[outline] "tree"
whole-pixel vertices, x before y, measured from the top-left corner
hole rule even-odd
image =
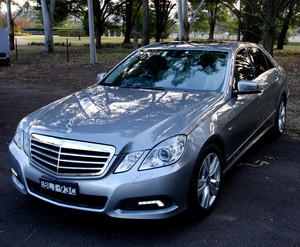
[[[299,1],[295,0],[293,1],[291,1],[291,2],[285,11],[282,20],[282,24],[281,31],[279,36],[277,45],[277,49],[283,49],[284,44],[288,29],[289,29],[290,24],[296,24],[296,29],[300,19],[299,15],[300,11],[300,5]]]
[[[156,25],[155,36],[156,42],[160,42],[161,39],[164,32],[168,30],[170,27],[176,23],[175,21],[170,19],[170,15],[175,6],[170,0],[153,0],[155,12],[155,17]]]
[[[261,28],[264,24],[264,23],[261,18],[257,15],[252,7],[250,0],[221,0],[221,3],[231,11],[238,19],[238,30],[237,32],[238,36],[237,40],[240,40],[240,33],[244,34],[243,35],[243,41],[246,42],[251,42],[258,43],[261,39],[262,32],[262,28]]]
[[[53,33],[53,24],[54,16],[55,4],[55,0],[50,0],[50,4],[47,3],[47,0],[41,0],[42,10],[43,15],[44,33],[45,44],[44,51],[47,53],[52,53],[54,52]]]
[[[249,14],[252,16],[260,18],[263,22],[264,24],[264,35],[263,41],[264,39],[263,45],[266,50],[273,56],[274,36],[275,30],[278,23],[278,19],[286,8],[290,3],[293,0],[246,0],[249,5],[249,7],[253,10]]]
[[[95,10],[94,8],[95,18],[96,40],[96,48],[101,48],[101,36],[103,35],[105,31],[105,27],[107,19],[113,14],[114,14],[116,10],[123,6],[126,3],[123,1],[116,2],[111,0],[94,0],[94,4]]]
[[[219,0],[207,0],[203,6],[203,7],[206,11],[207,15],[206,18],[208,18],[209,28],[209,40],[213,40],[214,38],[214,34],[216,26],[218,22],[228,22],[228,13],[226,9],[222,8],[221,7],[221,1]]]
[[[125,32],[124,43],[131,43],[130,40],[131,33],[134,25],[135,20],[142,5],[142,1],[141,3],[140,0],[126,0],[125,9]]]
[[[11,6],[11,0],[6,0],[7,14],[7,18],[8,30],[9,38],[10,50],[14,50],[14,22],[17,17],[22,13],[23,9],[27,4],[28,6],[28,2],[26,1],[21,9],[12,17]]]
[[[276,25],[276,20],[279,16],[284,10],[289,2],[290,1],[282,0],[260,0],[263,6],[266,11],[266,15],[262,15],[262,17],[265,23],[264,37],[264,41],[263,45],[266,50],[273,56],[274,37],[274,33]]]
[[[150,28],[149,11],[149,0],[143,0],[143,24],[142,41],[142,46],[148,45],[150,42]]]
[[[188,41],[189,39],[189,33],[196,18],[196,17],[205,1],[206,0],[202,0],[195,12],[189,23],[188,18],[188,7],[187,0],[177,0],[178,2],[177,7],[178,5],[178,11],[179,31],[179,35],[178,39],[181,41]]]
[[[7,14],[7,18],[8,30],[9,38],[10,50],[14,50],[14,26],[11,10],[11,4],[10,0],[6,0]]]

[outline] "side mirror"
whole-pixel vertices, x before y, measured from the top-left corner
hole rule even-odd
[[[257,83],[252,81],[242,80],[237,82],[237,93],[240,94],[249,94],[260,93],[259,87]]]
[[[101,73],[97,75],[96,83],[98,83],[105,77],[106,73]]]

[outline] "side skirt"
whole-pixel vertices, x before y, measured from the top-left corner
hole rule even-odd
[[[266,133],[275,125],[273,124],[271,125],[270,125],[262,131],[253,139],[247,143],[243,149],[240,149],[236,151],[236,153],[240,150],[241,150],[233,159],[227,166],[224,170],[223,173],[224,174],[226,174],[228,171],[242,155],[251,147]]]

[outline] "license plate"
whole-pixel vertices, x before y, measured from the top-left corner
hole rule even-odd
[[[77,188],[74,186],[67,185],[50,181],[45,181],[47,180],[40,179],[40,184],[42,188],[53,191],[60,193],[65,194],[76,196],[77,194]]]

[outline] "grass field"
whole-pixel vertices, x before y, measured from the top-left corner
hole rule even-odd
[[[89,45],[89,37],[82,37],[79,39],[78,37],[66,37],[54,36],[54,43],[60,43],[64,42],[66,45],[66,39],[68,38],[68,42],[74,45]],[[44,42],[44,36],[42,35],[32,35],[30,36],[17,36],[17,39],[22,41],[26,43],[36,42],[41,43],[39,42]],[[101,40],[102,44],[119,44],[123,43],[124,39],[124,37],[110,37],[102,36]],[[165,41],[174,41],[174,38],[170,38]],[[151,39],[150,43],[155,43],[155,39]],[[141,39],[139,39],[139,43],[141,43]],[[133,38],[132,41],[133,43]]]
[[[83,46],[89,46],[89,37],[81,37],[80,39],[77,37],[66,37],[54,36],[54,43],[59,44],[66,44],[68,38],[68,42],[72,44],[70,45]],[[32,35],[28,36],[17,36],[18,43],[22,44],[23,45],[29,44],[33,42],[34,44],[43,43],[44,41],[44,36],[42,35]],[[289,53],[299,53],[300,55],[300,42],[292,42],[288,45],[284,46],[284,50],[276,51],[276,46],[274,46],[275,53],[284,53],[282,54]],[[122,44],[124,40],[124,37],[110,37],[102,36],[101,41],[104,46],[107,45],[111,44],[113,45]],[[191,38],[192,41],[203,41],[203,39],[197,38]],[[163,41],[173,41],[176,39],[173,37],[171,37]],[[155,39],[151,39],[149,43],[155,43]],[[141,39],[139,39],[139,44],[141,44]],[[133,44],[133,39],[132,42]]]

